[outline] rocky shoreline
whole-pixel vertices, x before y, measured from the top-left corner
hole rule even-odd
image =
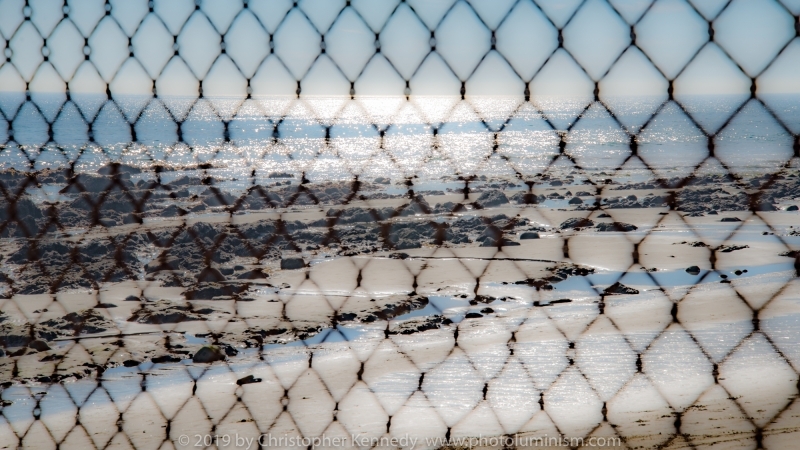
[[[754,211],[797,211],[800,178],[795,174],[739,180],[711,175],[684,181],[674,180],[618,184],[609,180],[597,186],[568,174],[560,179],[548,175],[529,183],[483,178],[463,180],[464,189],[416,190],[410,180],[395,182],[388,180],[312,183],[283,174],[271,174],[269,185],[259,185],[239,192],[221,189],[210,176],[178,176],[163,184],[134,166],[108,165],[91,175],[46,171],[31,174],[9,171],[0,173],[4,195],[0,201],[0,263],[0,296],[7,299],[54,298],[68,292],[96,298],[85,307],[61,314],[43,309],[40,320],[21,319],[22,315],[0,313],[0,370],[17,379],[26,378],[17,360],[34,356],[43,364],[65,357],[54,342],[73,339],[95,339],[98,353],[114,353],[102,367],[156,361],[178,361],[192,357],[209,344],[231,357],[239,350],[307,338],[338,323],[369,323],[388,320],[426,307],[428,296],[417,293],[417,283],[389,295],[348,302],[308,321],[299,313],[287,315],[285,300],[320,261],[362,257],[413,262],[407,251],[428,249],[492,248],[497,252],[539,239],[582,233],[639,233],[639,226],[618,220],[603,211],[653,208],[690,217],[708,216],[711,221],[730,221],[736,217],[712,218],[720,213]],[[542,277],[511,281],[540,290],[571,276],[586,276],[592,268],[551,263]],[[151,345],[135,355],[125,355],[120,319],[139,326]],[[408,334],[451,325],[446,318],[434,314],[390,332]],[[131,283],[157,287],[164,296],[139,289],[115,301],[104,301],[99,293]],[[269,310],[268,318],[252,326],[236,305],[252,303]],[[97,367],[72,364],[71,369],[38,378],[85,376]],[[558,212],[560,220],[533,220],[524,213],[532,209]],[[196,325],[217,320],[235,324],[221,330],[200,332]],[[466,294],[477,303],[489,303],[477,291]],[[721,246],[719,252],[734,252],[747,246]],[[48,197],[41,199],[45,185],[50,186]]]

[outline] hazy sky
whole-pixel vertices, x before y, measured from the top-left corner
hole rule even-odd
[[[107,85],[114,94],[149,94],[155,88],[160,95],[197,96],[201,82],[205,96],[244,96],[249,86],[253,95],[295,95],[299,79],[303,95],[351,95],[351,87],[357,95],[460,95],[462,81],[468,95],[523,95],[527,85],[534,96],[592,96],[597,81],[602,96],[664,96],[671,78],[677,95],[749,93],[752,78],[757,78],[759,93],[800,92],[800,44],[795,40],[794,19],[789,10],[773,0],[735,0],[720,14],[724,1],[709,0],[658,0],[651,6],[649,0],[442,0],[355,0],[345,9],[345,0],[301,0],[295,9],[290,0],[250,0],[245,9],[241,0],[199,0],[199,10],[193,0],[154,0],[152,13],[145,0],[113,0],[107,16],[103,0],[31,0],[27,10],[24,0],[0,0],[0,47],[5,57],[0,60],[0,91],[21,92],[27,83],[34,92],[105,93]],[[713,19],[714,42],[709,42],[708,19]],[[559,48],[559,27],[563,27],[563,48]],[[800,12],[800,2],[790,2],[790,7]],[[632,23],[636,46],[631,45]]]

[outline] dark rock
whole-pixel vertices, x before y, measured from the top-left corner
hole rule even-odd
[[[497,238],[487,237],[482,237],[484,238],[477,240],[481,242],[481,247],[497,247],[501,241]]]
[[[587,218],[570,218],[565,221],[560,225],[560,229],[564,230],[567,229],[574,229],[590,227],[594,226],[595,224],[593,221]]]
[[[201,195],[203,198],[203,204],[209,207],[227,206],[231,206],[235,204],[238,198],[230,194],[216,189],[206,189]]]
[[[486,191],[482,193],[476,202],[480,207],[485,208],[503,205],[509,203],[508,199],[502,191],[496,190]]]
[[[261,269],[255,269],[242,273],[236,278],[245,280],[252,279],[261,279],[266,278],[266,276]]]
[[[133,360],[127,360],[123,362],[123,366],[126,367],[135,367],[139,365],[140,363],[139,361]]]
[[[755,210],[758,211],[777,211],[778,209],[772,203],[765,201],[760,201],[756,206]]]
[[[4,205],[0,204],[0,223],[6,223],[6,229],[0,230],[0,237],[9,237],[14,236],[18,237],[29,236],[35,236],[39,231],[36,220],[43,218],[41,210],[31,201],[26,198],[20,198],[14,203]],[[7,223],[7,222],[16,216],[17,221]]]
[[[362,208],[348,208],[350,209],[343,210],[331,209],[327,211],[326,216],[336,218],[336,222],[343,224],[366,222],[373,222],[375,219],[368,209]]]
[[[173,271],[180,270],[180,260],[175,256],[168,256],[164,258],[158,258],[148,263],[145,267],[145,273],[151,273],[161,271]]]
[[[62,330],[74,335],[77,331],[82,334],[93,334],[106,331],[111,325],[104,316],[92,309],[69,313],[61,318],[48,320],[41,323],[41,330],[49,329],[54,330]],[[46,340],[50,340],[55,338],[57,334],[53,333],[49,336],[43,336],[40,331],[40,335]]]
[[[692,266],[684,270],[688,273],[692,275],[699,275],[700,271],[701,271],[699,267],[697,266]]]
[[[549,305],[557,304],[562,303],[570,303],[573,301],[570,299],[557,299],[559,300],[554,300],[549,303]],[[544,305],[542,306],[546,306],[548,305]]]
[[[390,184],[390,180],[388,178],[384,177],[379,177],[375,179],[374,182],[378,184]]]
[[[600,232],[615,232],[613,231],[621,232],[635,231],[637,227],[631,224],[624,223],[620,222],[615,222],[611,223],[598,223],[596,229]]]
[[[434,213],[439,214],[454,212],[457,206],[458,205],[452,202],[446,202],[442,204],[437,204],[434,209]]]
[[[218,270],[214,268],[210,267],[206,267],[196,276],[197,282],[225,282],[225,276]]]
[[[188,300],[212,300],[220,297],[225,298],[240,294],[246,289],[246,285],[226,284],[210,283],[199,287],[199,288],[187,291],[184,294]]]
[[[171,355],[161,355],[163,356],[154,357],[152,360],[153,363],[157,364],[172,363],[176,363],[181,362],[182,359],[179,357]]]
[[[639,294],[638,290],[628,287],[624,285],[619,282],[617,282],[612,285],[604,290],[605,295],[618,295],[635,294]]]
[[[481,295],[476,295],[474,299],[469,303],[471,304],[486,303],[490,303],[496,300],[496,298],[491,296]]]
[[[202,186],[202,180],[195,177],[191,177],[183,176],[168,183],[168,185],[173,186]]]
[[[471,313],[467,313],[465,317],[466,319],[479,318],[483,317],[483,315],[479,313],[475,312],[469,312]]]
[[[50,348],[48,344],[42,340],[36,340],[33,341],[28,344],[28,348],[41,352],[50,350]]]
[[[345,313],[338,315],[338,320],[341,321],[354,321],[357,317],[358,316],[354,313]]]
[[[540,237],[539,233],[537,232],[532,232],[528,231],[530,232],[525,232],[520,235],[520,239],[522,240],[535,239],[539,239]]]
[[[166,301],[159,301],[157,303],[143,307],[134,312],[128,320],[130,322],[135,322],[151,324],[164,324],[179,323],[187,321],[191,321],[200,320],[200,318],[193,314],[188,306],[178,305],[173,305]]]
[[[389,237],[391,242],[393,242],[396,249],[400,250],[420,247],[423,237],[420,232],[425,233],[429,231],[425,229],[425,225],[412,224],[396,224],[393,226]]]
[[[787,206],[786,211],[798,211],[798,209],[799,209],[797,205],[792,205],[788,207]]]
[[[225,358],[224,354],[215,347],[203,347],[195,353],[192,359],[194,363],[212,363],[212,362],[224,360]]]
[[[74,193],[87,192],[98,193],[108,190],[111,185],[111,179],[103,176],[97,176],[86,174],[79,174],[72,178],[67,186],[59,191],[59,193]]]
[[[749,246],[748,245],[740,246],[735,246],[737,245],[731,246],[723,245],[718,248],[719,251],[725,253],[729,253],[738,250],[749,248]]]
[[[516,204],[537,204],[545,201],[545,197],[543,195],[538,197],[534,194],[527,192],[519,192],[511,196],[510,201]]]
[[[736,217],[725,217],[720,220],[720,222],[741,222],[741,219],[740,219]]]
[[[583,201],[578,197],[574,197],[570,199],[568,203],[571,204],[575,204],[580,205],[578,204],[583,204]]]
[[[257,378],[253,375],[249,375],[247,376],[242,378],[236,381],[237,385],[241,385],[257,383],[263,382],[261,378]]]
[[[285,258],[281,260],[280,268],[284,270],[294,270],[301,269],[305,267],[305,261],[301,258]]]
[[[401,206],[402,207],[398,208],[400,216],[410,216],[420,214],[428,214],[433,210],[424,198],[420,195],[416,195],[409,204]]]
[[[480,241],[484,241],[490,239],[495,241],[499,241],[503,236],[502,230],[497,227],[493,226],[487,226],[476,240]]]
[[[159,217],[178,217],[183,216],[187,214],[187,212],[181,208],[175,205],[171,205],[160,212]]]
[[[278,178],[293,178],[295,177],[291,174],[280,172],[271,172],[267,177],[273,179]]]
[[[141,169],[131,166],[123,164],[115,163],[110,163],[98,169],[97,173],[100,175],[111,175],[115,173],[121,176],[128,176],[141,173]]]
[[[448,325],[453,323],[450,319],[446,319],[439,315],[434,315],[422,320],[414,320],[403,323],[398,329],[389,330],[389,334],[399,334],[408,335],[422,332],[430,330],[439,329],[441,325]]]

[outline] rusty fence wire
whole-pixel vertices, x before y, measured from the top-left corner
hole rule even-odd
[[[789,448],[798,433],[799,328],[795,316],[800,268],[799,168],[800,3],[794,1],[304,0],[100,1],[0,0],[0,381],[0,445],[4,448],[159,448],[236,446],[218,436],[430,436],[562,436],[616,438],[621,448],[694,448],[735,443],[751,448]]]

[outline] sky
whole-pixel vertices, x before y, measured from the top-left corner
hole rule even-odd
[[[774,0],[734,0],[722,11],[725,2],[713,0],[593,0],[358,0],[345,7],[345,0],[300,0],[296,8],[290,0],[249,0],[246,7],[242,0],[155,0],[151,7],[145,0],[112,0],[107,12],[103,0],[31,0],[28,8],[23,0],[0,0],[0,91],[54,93],[135,95],[188,96],[228,97],[298,95],[314,96],[461,95],[462,85],[469,96],[521,96],[566,97],[593,97],[596,83],[602,97],[635,96],[665,97],[671,79],[676,96],[748,94],[754,78],[760,94],[800,93],[800,40],[795,35],[793,14],[800,13],[800,2],[787,0],[788,7]]]

